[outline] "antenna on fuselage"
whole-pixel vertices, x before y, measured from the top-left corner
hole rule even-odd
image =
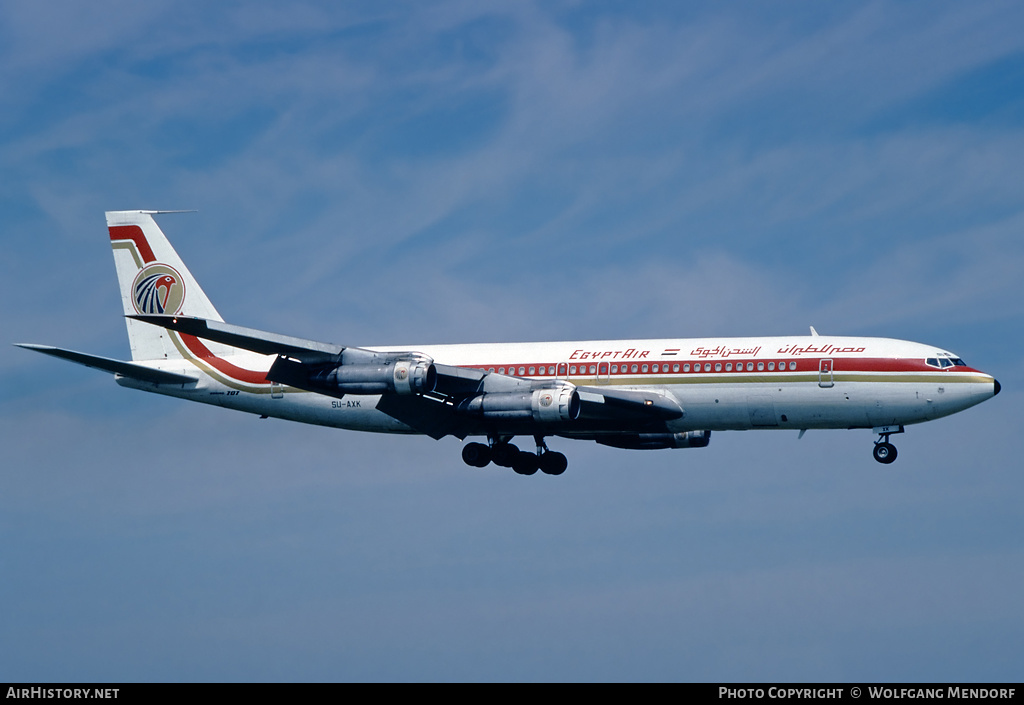
[[[812,336],[816,337],[820,334],[815,330],[814,326],[810,326],[810,331]]]

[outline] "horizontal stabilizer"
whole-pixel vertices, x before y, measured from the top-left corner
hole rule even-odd
[[[48,355],[107,372],[157,384],[187,384],[197,382],[198,378],[186,375],[168,372],[137,364],[45,345],[27,344],[14,344],[19,347],[40,352]]]
[[[201,318],[156,314],[152,315],[132,315],[127,317],[207,340],[266,355],[283,355],[309,363],[327,362],[338,357],[346,348],[337,344],[324,343],[271,333]]]

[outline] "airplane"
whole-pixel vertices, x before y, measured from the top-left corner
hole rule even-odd
[[[674,449],[707,447],[712,431],[763,429],[829,429],[870,429],[877,435],[872,454],[879,463],[892,464],[898,453],[889,436],[905,432],[905,427],[957,413],[1000,393],[997,379],[970,366],[953,353],[924,344],[892,339],[817,335],[790,337],[663,339],[354,347],[281,335],[225,323],[153,218],[173,211],[108,211],[106,215],[132,355],[128,362],[45,345],[16,345],[113,374],[118,385],[271,417],[351,430],[425,435],[438,439],[451,435],[463,441],[462,458],[469,467],[502,466],[524,475],[561,475],[569,465],[565,455],[547,448],[546,437],[586,440],[621,449]],[[511,442],[516,437],[533,437],[536,451],[521,450]]]

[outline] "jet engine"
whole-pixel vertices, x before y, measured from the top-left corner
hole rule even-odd
[[[673,433],[646,433],[624,434],[609,434],[595,437],[594,439],[597,443],[613,447],[625,449],[639,449],[644,450],[690,448],[705,447],[709,445],[711,432],[710,430]]]
[[[544,422],[555,422],[575,420],[579,415],[581,405],[579,395],[574,385],[565,383],[557,386],[521,392],[491,392],[480,394],[462,401],[457,408],[460,413],[495,420],[514,420]]]
[[[401,395],[424,394],[433,391],[437,377],[436,369],[432,362],[426,359],[404,359],[375,364],[344,364],[311,377],[310,381],[345,394],[369,395],[391,392]]]
[[[437,369],[429,357],[406,353],[370,353],[366,351],[346,351],[339,362],[315,367],[281,356],[275,361],[267,375],[267,380],[307,390],[337,396],[348,394],[363,395],[391,393],[405,396],[431,393],[434,389],[437,381]]]

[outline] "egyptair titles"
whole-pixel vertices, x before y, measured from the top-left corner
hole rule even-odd
[[[639,350],[631,348],[624,351],[588,351],[579,349],[575,350],[569,358],[571,360],[587,360],[612,359],[643,359],[647,358],[650,352],[649,350]]]
[[[569,361],[586,360],[624,360],[647,359],[652,351],[630,348],[626,350],[589,350],[577,349],[569,357]],[[713,347],[700,346],[689,351],[689,356],[697,359],[740,357],[757,357],[763,346],[742,347],[731,347],[724,344]],[[791,344],[778,349],[776,354],[797,356],[806,355],[829,355],[849,353],[863,353],[866,347],[842,347],[831,344],[809,345]],[[660,357],[675,357],[680,353],[680,348],[668,348],[660,353]]]
[[[831,355],[845,353],[861,353],[865,351],[866,347],[841,347],[829,344],[825,344],[817,346],[813,345],[809,345],[803,346],[794,344],[779,349],[777,353],[782,354],[799,355],[810,354]]]

